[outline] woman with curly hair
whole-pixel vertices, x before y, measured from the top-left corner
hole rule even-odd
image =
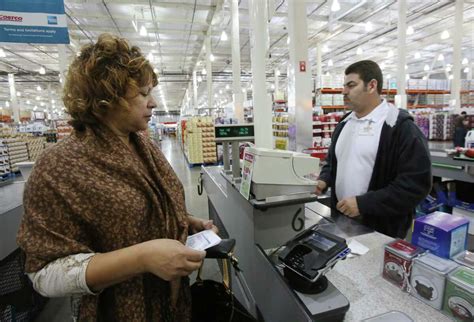
[[[192,217],[186,212],[183,187],[169,164],[153,143],[139,132],[146,129],[156,103],[150,91],[159,83],[152,67],[136,46],[132,47],[123,39],[104,33],[96,43],[85,46],[70,66],[64,89],[63,101],[72,120],[73,134],[45,152],[37,161],[25,188],[24,197],[24,215],[18,235],[18,243],[26,254],[26,269],[36,291],[48,297],[80,295],[79,321],[186,321],[190,319],[190,300],[188,275],[201,265],[206,252],[194,250],[184,246],[188,233],[216,227],[211,222]]]

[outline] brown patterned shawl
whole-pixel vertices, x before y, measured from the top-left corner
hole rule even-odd
[[[132,132],[131,137],[137,147],[141,160],[137,159],[124,143],[107,128],[103,127],[76,132],[47,151],[37,160],[24,192],[24,215],[18,235],[18,243],[27,255],[26,272],[36,272],[53,260],[76,253],[99,252],[105,253],[152,239],[165,238],[175,239],[184,242],[187,236],[187,222],[183,187],[173,170],[163,155],[148,138]],[[99,296],[83,296],[80,311],[80,321],[185,321],[189,319],[190,305],[189,282],[186,278],[171,284],[151,274],[144,274],[105,289]],[[172,308],[170,297],[172,288],[179,294],[176,309]]]

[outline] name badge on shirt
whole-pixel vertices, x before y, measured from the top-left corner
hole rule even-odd
[[[373,122],[371,121],[370,120],[367,124],[361,127],[360,127],[358,135],[361,136],[374,136],[374,129],[372,125]]]

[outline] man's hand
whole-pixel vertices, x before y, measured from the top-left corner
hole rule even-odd
[[[188,221],[190,229],[193,234],[199,232],[203,230],[211,229],[217,234],[218,232],[218,228],[214,225],[212,220],[206,220],[198,218],[192,216],[188,216]]]
[[[320,195],[321,195],[324,190],[325,190],[327,186],[326,182],[322,181],[323,180],[318,180],[316,188],[315,194],[319,196]]]
[[[342,213],[351,218],[359,216],[360,214],[357,202],[356,197],[350,197],[342,200],[337,203],[336,208]]]

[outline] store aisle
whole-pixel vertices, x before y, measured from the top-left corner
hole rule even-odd
[[[197,192],[197,185],[201,167],[198,166],[189,169],[189,166],[182,151],[178,141],[175,136],[163,136],[160,146],[163,153],[172,166],[183,184],[186,197],[186,205],[189,213],[200,218],[208,218],[208,214],[207,197],[204,191],[200,197]]]
[[[200,171],[200,166],[189,168],[178,141],[175,136],[163,136],[163,139],[159,145],[165,156],[172,166],[183,184],[186,197],[186,205],[189,213],[197,217],[208,219],[208,214],[207,197],[204,191],[200,197],[197,191],[197,184]],[[58,322],[71,321],[71,314],[69,298],[56,298],[50,300],[41,314],[36,320],[36,322]],[[206,260],[203,271],[203,277],[217,280],[221,279],[219,269],[215,260]],[[191,275],[191,281],[195,281],[195,273]]]

